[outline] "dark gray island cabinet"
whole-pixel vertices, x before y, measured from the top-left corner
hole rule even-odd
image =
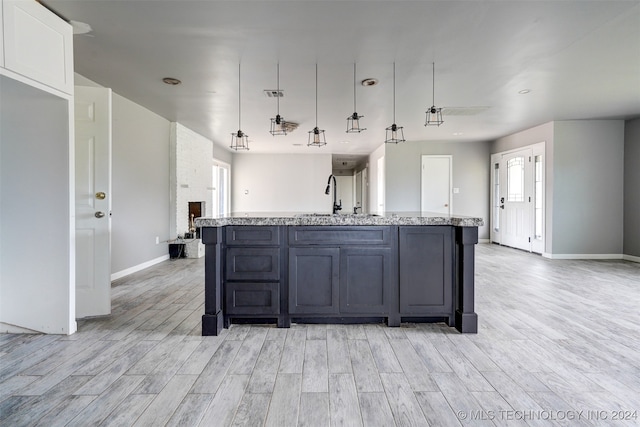
[[[474,246],[477,242],[477,226],[482,220],[463,218],[464,225],[455,225],[455,219],[436,217],[379,217],[355,215],[324,216],[303,216],[263,218],[250,220],[245,216],[216,219],[199,219],[205,251],[205,313],[202,320],[202,335],[215,335],[233,322],[277,322],[278,327],[289,327],[291,322],[344,323],[385,321],[390,326],[399,326],[402,321],[444,321],[461,332],[477,333],[477,316],[474,311]]]

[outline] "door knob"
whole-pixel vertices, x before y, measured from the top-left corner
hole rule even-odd
[[[104,200],[106,198],[106,194],[103,192],[97,192],[95,195],[96,198],[100,200]]]
[[[448,204],[444,204],[444,207],[448,207]]]
[[[504,209],[504,204],[500,205],[500,208],[503,209]]]
[[[104,212],[98,211],[94,213],[96,218],[101,218],[105,216]]]

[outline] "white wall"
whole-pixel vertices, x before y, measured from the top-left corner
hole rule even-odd
[[[22,329],[55,334],[70,334],[76,332],[75,311],[75,233],[73,173],[73,152],[72,147],[73,133],[70,100],[52,95],[0,75],[0,313],[2,331],[18,331]],[[20,327],[15,329],[6,325]]]
[[[232,203],[232,212],[332,212],[332,197],[324,194],[327,181],[332,172],[331,154],[243,154],[233,154],[233,162],[231,183],[232,187],[231,197]]]
[[[378,212],[378,207],[379,203],[378,198],[378,159],[384,157],[386,144],[383,143],[369,155],[368,163],[369,167],[368,172],[368,183],[369,181],[367,197],[368,203],[368,208],[367,212],[372,213]]]
[[[459,188],[459,194],[452,194],[453,214],[483,218],[486,225],[479,227],[479,239],[489,239],[489,201],[490,179],[490,165],[489,142],[478,141],[470,142],[424,142],[389,144],[385,151],[385,166],[386,170],[385,189],[385,208],[387,212],[419,212],[421,208],[421,155],[453,155],[453,187]]]
[[[182,235],[189,230],[188,203],[205,201],[205,211],[203,215],[209,217],[213,216],[212,207],[212,188],[213,148],[212,141],[178,123],[171,123],[171,152],[175,159],[175,165],[172,165],[171,189],[175,203],[172,203],[171,224],[172,222],[171,237],[174,238],[178,235]]]
[[[113,274],[160,259],[168,254],[167,241],[169,237],[169,150],[170,122],[147,109],[115,93],[113,99],[112,189],[113,193],[112,240],[112,270]],[[156,236],[161,243],[156,245]]]
[[[623,253],[624,196],[623,192],[624,168],[624,121],[620,120],[576,120],[554,122],[554,144],[553,167],[554,172],[553,191],[553,235],[552,254],[562,254],[612,255]]]

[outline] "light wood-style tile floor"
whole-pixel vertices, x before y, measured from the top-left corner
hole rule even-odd
[[[292,426],[563,425],[640,425],[640,264],[622,261],[578,261],[552,260],[495,245],[481,244],[476,249],[476,309],[481,327],[478,335],[462,335],[442,324],[404,324],[400,329],[378,325],[293,325],[289,330],[266,326],[235,325],[218,337],[200,337],[200,322],[203,311],[203,259],[168,261],[113,283],[113,314],[108,318],[79,321],[79,332],[70,336],[40,335],[0,335],[0,425],[5,426]]]

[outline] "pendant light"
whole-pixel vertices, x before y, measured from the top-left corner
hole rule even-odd
[[[277,65],[277,89],[276,93],[277,103],[277,113],[275,118],[271,118],[271,123],[270,132],[273,136],[280,135],[286,135],[287,132],[284,119],[280,116],[279,111],[279,99],[281,96],[279,85],[279,62]]]
[[[403,127],[396,126],[396,109],[395,84],[396,80],[395,69],[395,61],[393,64],[393,124],[386,128],[386,136],[385,143],[396,143],[405,142],[403,131]]]
[[[232,133],[232,136],[230,148],[237,151],[242,150],[249,150],[248,140],[248,136],[241,129],[241,102],[240,67],[240,63],[238,66],[238,100],[238,123],[239,121],[238,130],[236,133]]]
[[[359,119],[365,116],[358,115],[356,108],[356,65],[354,62],[354,79],[353,83],[354,89],[354,112],[351,116],[347,117],[347,128],[346,133],[359,133],[367,129],[362,127],[361,129]]]
[[[313,146],[320,147],[326,145],[325,135],[324,130],[320,130],[317,125],[318,107],[318,67],[316,62],[315,75],[315,97],[316,95],[315,104],[316,111],[315,118],[315,125],[314,129],[308,132],[309,135],[308,140],[308,146]]]
[[[426,117],[425,126],[440,126],[444,122],[442,116],[442,108],[437,108],[435,105],[435,63],[432,63],[433,69],[432,92],[433,96],[432,101],[432,105],[426,112]]]

